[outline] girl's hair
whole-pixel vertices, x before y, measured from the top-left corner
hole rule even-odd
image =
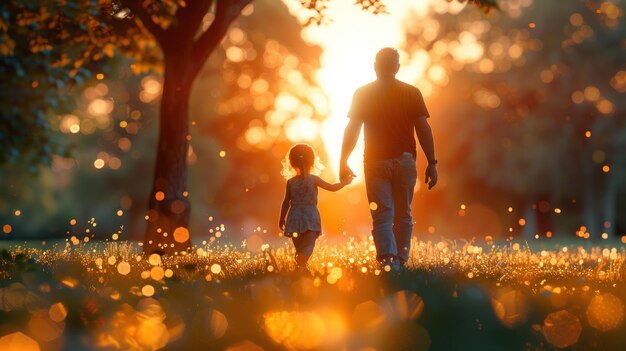
[[[315,153],[312,147],[306,144],[297,144],[291,148],[282,162],[283,168],[281,173],[286,179],[290,179],[298,174],[297,170],[300,170],[300,174],[303,175],[308,174],[319,175],[324,168],[323,164],[320,161],[319,157],[315,155]]]

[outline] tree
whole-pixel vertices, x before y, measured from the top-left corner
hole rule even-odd
[[[442,168],[454,177],[450,183],[457,191],[449,192],[455,200],[483,202],[500,209],[515,208],[515,217],[509,215],[511,227],[519,228],[527,234],[543,233],[547,231],[574,232],[584,225],[592,237],[598,238],[602,232],[613,234],[620,219],[616,214],[619,204],[620,188],[624,189],[625,157],[618,150],[624,147],[624,100],[622,96],[626,90],[624,64],[626,52],[617,44],[626,33],[626,25],[617,14],[624,10],[612,3],[594,4],[576,0],[563,6],[554,4],[536,4],[518,10],[518,18],[499,13],[488,23],[478,23],[473,13],[438,18],[438,36],[422,35],[429,26],[415,21],[407,40],[410,53],[413,47],[426,48],[442,67],[454,67],[454,51],[439,48],[450,48],[458,38],[447,33],[473,32],[484,52],[470,61],[447,70],[448,79],[433,82],[439,96],[434,103],[452,101],[438,112],[446,116],[446,123],[435,127],[449,142],[442,157]],[[518,224],[519,218],[525,218],[525,227]],[[433,40],[425,43],[426,36]]]
[[[163,1],[103,0],[70,0],[60,7],[56,1],[15,0],[6,5],[14,25],[26,28],[30,51],[43,53],[55,59],[55,65],[69,69],[69,77],[80,84],[81,74],[89,75],[92,71],[88,69],[90,63],[113,56],[116,51],[136,59],[133,68],[136,73],[151,69],[163,71],[164,80],[160,111],[160,127],[152,189],[149,201],[148,224],[144,241],[144,250],[148,252],[181,252],[190,248],[188,227],[190,208],[188,199],[186,158],[189,144],[189,99],[194,81],[209,56],[215,51],[231,24],[253,0],[212,0],[194,1],[172,0]],[[302,0],[303,8],[311,10],[311,22],[321,23],[329,0]],[[376,14],[386,12],[381,0],[359,0],[356,5]],[[467,0],[487,12],[496,6],[496,0]],[[4,46],[11,48],[10,30],[1,25],[5,33]]]

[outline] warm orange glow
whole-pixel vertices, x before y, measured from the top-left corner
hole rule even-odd
[[[159,191],[155,193],[155,198],[157,201],[161,201],[164,200],[165,196],[164,192],[160,191]]]
[[[248,251],[253,252],[257,252],[260,250],[263,243],[262,239],[259,235],[253,234],[246,239],[246,247]]]
[[[600,91],[597,87],[593,86],[589,86],[584,89],[584,96],[586,100],[591,101],[597,101],[600,97]]]
[[[203,324],[202,328],[206,332],[207,336],[213,339],[221,338],[226,332],[228,328],[228,321],[225,315],[221,312],[217,310],[213,309],[205,309],[198,312],[197,321]]]
[[[65,325],[64,323],[58,323],[52,320],[49,315],[47,310],[37,310],[32,314],[31,318],[28,323],[28,327],[31,335],[36,339],[45,342],[50,342],[58,338],[62,335]]]
[[[159,266],[154,266],[150,271],[150,277],[154,280],[158,281],[163,279],[165,275],[163,267]]]
[[[61,322],[66,319],[67,313],[67,309],[64,304],[59,302],[59,303],[54,304],[50,307],[48,312],[49,314],[50,319],[55,322]]]
[[[103,159],[99,158],[94,161],[94,167],[97,169],[101,169],[103,168],[105,163]]]
[[[155,290],[153,286],[151,285],[146,285],[142,287],[141,291],[144,296],[149,297],[153,296],[155,292]]]
[[[3,232],[6,234],[10,234],[12,231],[12,226],[9,224],[5,224],[3,227]]]
[[[122,275],[126,275],[129,274],[131,269],[130,266],[129,262],[123,261],[119,263],[117,267],[118,273]]]
[[[582,331],[582,327],[579,318],[566,310],[563,310],[549,314],[545,319],[542,327],[542,331],[547,341],[558,348],[564,348],[569,346],[575,344],[578,340]]]
[[[587,320],[592,327],[604,332],[615,329],[623,324],[625,311],[624,303],[617,297],[609,292],[601,295],[596,296],[592,299],[586,312]]]
[[[173,234],[175,242],[182,243],[187,242],[189,239],[189,232],[187,228],[183,227],[179,227],[174,230],[174,234]]]
[[[34,340],[28,336],[20,332],[15,332],[10,334],[0,337],[0,349],[4,351],[40,351],[39,344]]]
[[[519,291],[506,287],[508,288],[503,288],[496,291],[492,299],[492,306],[496,315],[503,325],[507,327],[512,327],[524,323],[528,316],[529,304],[525,295]]]
[[[317,313],[311,312],[297,312],[277,311],[264,314],[263,319],[264,328],[268,336],[275,342],[283,345],[288,349],[292,350],[311,349],[318,347],[323,341],[327,333],[327,329],[323,319]]]
[[[263,351],[265,350],[256,344],[248,340],[244,340],[236,343],[230,346],[225,350],[228,351]]]
[[[153,101],[159,97],[162,91],[162,83],[157,80],[155,76],[148,76],[142,79],[141,84],[143,89],[139,95],[141,101],[145,103],[149,103]]]
[[[100,116],[107,115],[113,111],[114,105],[113,101],[98,98],[91,101],[88,107],[88,111],[91,115],[96,116]]]
[[[407,13],[412,12],[420,18],[425,18],[433,9],[433,5],[426,1],[404,2],[386,2],[390,14],[376,16],[361,10],[350,2],[337,1],[328,4],[328,16],[334,21],[322,26],[308,26],[303,33],[304,39],[320,45],[323,49],[321,60],[321,68],[317,74],[317,79],[329,99],[330,114],[321,126],[319,133],[323,140],[328,158],[327,164],[336,174],[344,128],[348,121],[346,117],[355,89],[375,79],[373,63],[376,52],[383,47],[396,47],[401,51],[401,68],[397,78],[418,85],[426,99],[431,95],[434,84],[443,86],[449,82],[445,67],[434,64],[426,51],[417,52],[411,57],[401,49],[405,36],[404,20]],[[472,32],[467,31],[460,33],[458,41],[452,41],[446,50],[459,62],[469,63],[478,61],[483,55],[484,49]],[[348,163],[358,174],[362,174],[361,157],[363,150],[360,141]],[[439,11],[456,13],[463,9],[466,4],[457,2],[443,3],[437,5]],[[301,18],[306,17],[299,9],[301,5],[295,2],[287,2],[293,14]],[[362,177],[356,177],[355,182],[362,181]],[[436,30],[428,35],[437,35]],[[354,33],[359,33],[356,39]]]
[[[385,316],[383,311],[379,305],[373,301],[367,301],[357,305],[354,310],[352,315],[353,323],[360,328],[374,328],[379,325],[385,321]]]
[[[221,267],[220,265],[216,263],[217,264],[213,264],[210,269],[213,274],[219,274],[221,271]]]
[[[389,295],[388,297],[381,305],[385,313],[387,320],[404,321],[415,320],[419,318],[423,311],[425,306],[423,299],[418,295],[412,292],[406,290],[402,290]],[[386,268],[386,266],[384,271],[388,271]]]

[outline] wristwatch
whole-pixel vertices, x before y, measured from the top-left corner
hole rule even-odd
[[[428,164],[431,165],[435,165],[439,162],[436,160],[432,160],[434,161],[428,161]]]

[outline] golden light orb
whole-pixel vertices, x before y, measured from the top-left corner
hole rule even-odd
[[[15,332],[10,334],[0,337],[0,350],[7,351],[40,351],[39,344],[34,340],[28,336],[20,332]]]
[[[218,264],[216,263],[212,265],[210,269],[213,274],[219,274],[221,271],[221,266]]]
[[[141,291],[144,296],[149,297],[153,296],[155,292],[155,290],[153,286],[151,285],[146,285],[142,287]]]
[[[174,236],[174,240],[179,243],[183,243],[188,241],[190,236],[189,233],[188,229],[184,227],[179,227],[175,229],[173,236]]]
[[[502,324],[507,327],[513,327],[522,324],[527,320],[529,309],[529,305],[527,297],[523,293],[518,290],[513,289],[509,287],[505,287],[497,290],[494,294],[491,301],[492,302],[492,306],[496,315]]]
[[[578,340],[582,331],[582,327],[579,318],[566,310],[562,310],[557,312],[551,313],[545,318],[542,328],[542,332],[547,341],[554,346],[558,348],[565,348],[576,343]]]
[[[131,268],[129,262],[123,261],[119,263],[117,267],[118,273],[122,275],[126,275],[130,273]]]
[[[157,201],[161,201],[164,200],[165,196],[164,192],[160,191],[159,191],[155,193],[155,198]]]
[[[150,264],[154,266],[162,264],[162,260],[160,255],[155,253],[150,255],[148,261]]]
[[[618,327],[623,323],[625,311],[624,310],[624,303],[616,296],[610,293],[606,293],[593,297],[586,311],[587,320],[591,326],[601,331],[607,331],[612,330]]]
[[[61,322],[66,319],[67,313],[67,309],[63,303],[59,302],[59,303],[54,304],[50,307],[48,311],[49,317],[52,321],[57,322]]]

